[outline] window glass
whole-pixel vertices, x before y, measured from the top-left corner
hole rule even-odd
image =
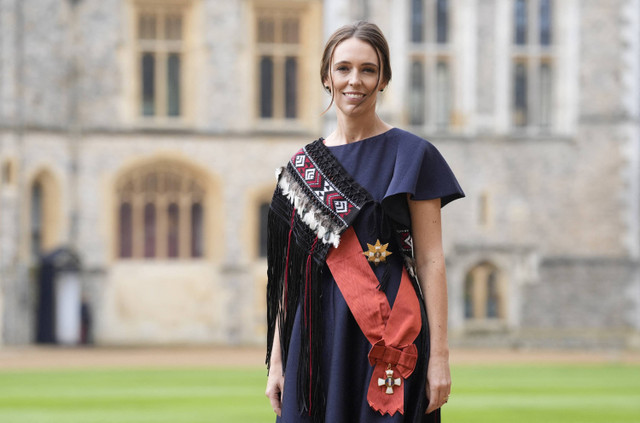
[[[515,0],[515,20],[514,18],[515,25],[515,44],[519,45],[523,45],[527,43],[527,4],[526,0]]]
[[[423,0],[411,0],[411,41],[417,43],[423,42],[424,26],[424,15]]]
[[[466,319],[470,319],[474,318],[474,291],[473,276],[470,271],[465,278],[464,291],[464,315]]]
[[[448,0],[437,0],[436,7],[436,18],[437,16],[436,25],[437,31],[436,38],[437,42],[443,44],[448,42],[448,26],[449,22],[448,5]]]
[[[204,235],[203,226],[203,209],[201,203],[194,203],[191,207],[191,256],[195,258],[202,257],[204,249],[203,246]]]
[[[167,211],[168,215],[168,232],[167,230],[168,238],[168,248],[167,253],[169,258],[177,258],[179,255],[179,209],[178,204],[172,202],[169,206]]]
[[[31,222],[31,248],[33,257],[37,257],[42,253],[43,215],[43,188],[40,181],[35,181],[31,190],[31,214],[30,218]]]
[[[179,54],[171,53],[168,58],[167,69],[167,110],[169,116],[180,116],[180,58]]]
[[[540,80],[540,122],[540,126],[547,129],[551,123],[552,97],[552,79],[551,68],[548,63],[542,63],[539,70]]]
[[[436,99],[436,125],[439,130],[445,129],[449,126],[450,118],[450,97],[451,89],[449,68],[446,62],[441,61],[437,63],[436,74],[436,88],[437,92]]]
[[[412,62],[410,79],[411,83],[410,92],[410,125],[423,125],[425,122],[425,98],[424,75],[424,70],[422,62],[416,60]]]
[[[273,59],[268,56],[263,56],[260,61],[260,116],[263,118],[269,118],[273,117]]]
[[[180,15],[170,14],[165,17],[165,38],[168,40],[182,40],[182,19]]]
[[[156,253],[156,211],[154,203],[147,203],[144,208],[144,258],[151,258],[155,257]]]
[[[119,256],[122,258],[131,258],[133,254],[133,237],[132,231],[133,227],[132,222],[132,208],[130,203],[125,202],[121,204],[119,214],[119,239],[120,243],[119,248]]]
[[[497,276],[495,270],[490,270],[487,280],[487,293],[486,316],[488,318],[499,318],[499,296],[497,284]]]
[[[155,58],[153,53],[144,53],[142,56],[141,77],[142,81],[142,114],[145,116],[151,116],[155,115]]]
[[[540,27],[539,30],[540,44],[544,46],[549,46],[551,43],[552,34],[551,9],[551,0],[540,0],[539,11],[539,23]]]
[[[525,65],[521,63],[516,64],[514,80],[514,122],[516,126],[526,126],[528,119],[527,90],[527,71]]]
[[[294,57],[287,57],[285,63],[285,118],[296,118],[297,110],[297,106],[296,102],[297,98],[297,59]]]

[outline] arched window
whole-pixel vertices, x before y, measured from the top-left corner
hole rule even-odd
[[[117,254],[119,258],[172,259],[198,258],[204,256],[204,233],[206,224],[204,210],[205,184],[201,176],[184,165],[168,160],[160,160],[150,164],[142,166],[122,176],[116,184],[118,203]]]
[[[483,262],[473,267],[466,275],[464,287],[464,311],[465,319],[472,320],[489,320],[504,319],[506,315],[505,292],[504,284],[500,277],[500,273],[496,267],[491,263]]]

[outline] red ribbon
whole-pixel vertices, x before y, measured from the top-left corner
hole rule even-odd
[[[392,310],[384,292],[378,289],[379,282],[362,251],[361,245],[353,228],[349,228],[342,234],[339,246],[329,252],[326,262],[359,327],[372,345],[368,357],[370,363],[374,368],[368,390],[367,398],[370,406],[383,415],[387,413],[393,416],[397,410],[404,415],[404,380],[414,372],[417,359],[417,348],[413,343],[421,330],[421,317],[419,300],[409,278],[407,270],[403,268],[399,289]],[[378,378],[386,379],[386,369],[394,370],[393,378],[402,378],[401,384],[393,387],[393,394],[385,394],[386,386],[378,386]]]

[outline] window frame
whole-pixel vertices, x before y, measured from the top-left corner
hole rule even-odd
[[[421,98],[415,102],[422,104],[424,116],[421,121],[415,118],[411,110],[406,111],[406,122],[415,132],[446,133],[454,131],[457,124],[454,114],[456,106],[455,89],[455,49],[456,35],[452,29],[455,16],[453,0],[447,0],[446,29],[446,36],[442,40],[441,33],[441,25],[437,20],[440,2],[446,0],[409,0],[410,24],[407,31],[408,49],[409,57],[407,71],[407,85],[409,97],[417,96],[413,86],[414,68],[414,63],[421,63],[423,68]],[[445,80],[449,82],[443,87],[438,82],[441,77],[440,70],[443,66],[446,70]],[[416,4],[422,5],[418,8],[422,13],[422,18],[417,18],[414,14]],[[421,30],[416,28],[416,22],[421,22]],[[442,116],[448,116],[443,121]]]
[[[513,132],[532,135],[541,134],[548,134],[555,131],[558,124],[556,120],[555,103],[556,90],[558,86],[556,69],[558,65],[558,25],[559,9],[558,0],[511,0],[510,5],[510,30],[509,43],[510,47],[509,72],[509,126]],[[522,1],[526,7],[526,22],[523,42],[518,42],[517,32],[516,7]],[[543,2],[549,2],[549,21],[548,31],[549,43],[543,43],[544,31],[541,25],[540,15]],[[524,69],[526,91],[523,98],[518,95],[518,70],[522,65]],[[547,92],[542,93],[543,83],[543,67],[548,68]],[[522,103],[526,106],[522,113]]]
[[[302,85],[300,75],[304,54],[304,18],[305,8],[300,5],[280,6],[276,4],[269,8],[266,4],[256,3],[254,11],[255,15],[253,25],[256,29],[253,40],[255,53],[254,57],[257,87],[256,91],[255,112],[256,120],[264,125],[285,126],[292,124],[298,124],[302,119],[300,101]],[[295,109],[295,117],[287,117],[287,94],[292,87],[288,85],[286,80],[287,68],[287,62],[292,58],[296,60],[297,76],[294,87],[295,93],[294,97]],[[262,96],[264,92],[262,66],[265,59],[270,59],[271,66],[270,105],[270,116],[264,116],[262,112],[264,108]],[[261,43],[258,39],[260,35],[260,25],[262,19],[270,19],[274,20],[273,31],[273,41]],[[297,42],[288,43],[284,41],[285,36],[283,31],[286,20],[297,19]]]
[[[195,1],[191,0],[130,0],[131,28],[131,53],[132,65],[130,69],[132,73],[131,84],[131,112],[132,122],[137,126],[144,128],[149,127],[185,128],[193,122],[193,76],[193,41],[192,26]],[[172,14],[181,17],[180,30],[181,34],[180,39],[164,39],[159,36],[153,39],[140,39],[140,20],[145,13],[159,17],[155,25],[158,33],[166,33],[165,24]],[[152,53],[155,57],[153,90],[155,94],[153,115],[144,115],[144,104],[142,68],[142,56],[144,52]],[[177,84],[174,91],[170,86],[170,59],[177,54],[179,59]],[[169,104],[171,95],[178,95],[178,102]],[[170,112],[173,104],[177,105],[177,115]]]
[[[318,0],[300,0],[295,2],[279,0],[250,0],[247,17],[248,26],[249,58],[249,84],[251,88],[246,99],[246,106],[250,113],[249,129],[261,133],[300,134],[316,133],[321,129],[322,121],[321,116],[324,109],[323,102],[326,98],[318,73],[318,66],[320,62],[323,43],[322,34],[323,3]],[[277,60],[274,64],[275,83],[273,87],[276,105],[273,118],[260,118],[260,76],[259,67],[261,55],[270,55],[274,50],[261,43],[257,43],[260,18],[276,14],[287,16],[298,16],[298,43],[292,49],[291,45],[276,45]],[[296,57],[296,88],[297,95],[295,99],[296,118],[285,118],[285,93],[284,74],[286,57]]]
[[[197,260],[206,258],[208,248],[205,244],[207,225],[207,197],[208,193],[206,181],[186,165],[164,159],[155,161],[128,171],[117,179],[115,189],[115,227],[113,232],[116,237],[114,258],[119,261],[134,260]],[[130,216],[131,232],[130,236],[131,251],[123,247],[127,245],[122,238],[123,231],[122,208],[124,204],[130,204]],[[172,206],[178,207],[174,222],[178,228],[172,233],[171,226],[171,212]],[[199,205],[198,224],[194,227],[194,207]],[[153,214],[153,223],[146,222]]]

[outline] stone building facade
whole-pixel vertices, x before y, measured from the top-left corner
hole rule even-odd
[[[640,0],[230,0],[4,0],[0,8],[0,344],[35,343],[43,294],[39,279],[42,256],[63,246],[79,254],[82,300],[91,312],[92,339],[99,344],[262,343],[265,335],[266,262],[263,245],[264,212],[274,186],[273,170],[304,144],[331,131],[334,119],[318,77],[321,49],[328,35],[341,24],[364,18],[378,23],[388,37],[392,52],[393,80],[380,99],[379,114],[387,121],[427,138],[441,150],[468,195],[443,210],[445,252],[448,263],[451,338],[454,345],[640,347]]]

